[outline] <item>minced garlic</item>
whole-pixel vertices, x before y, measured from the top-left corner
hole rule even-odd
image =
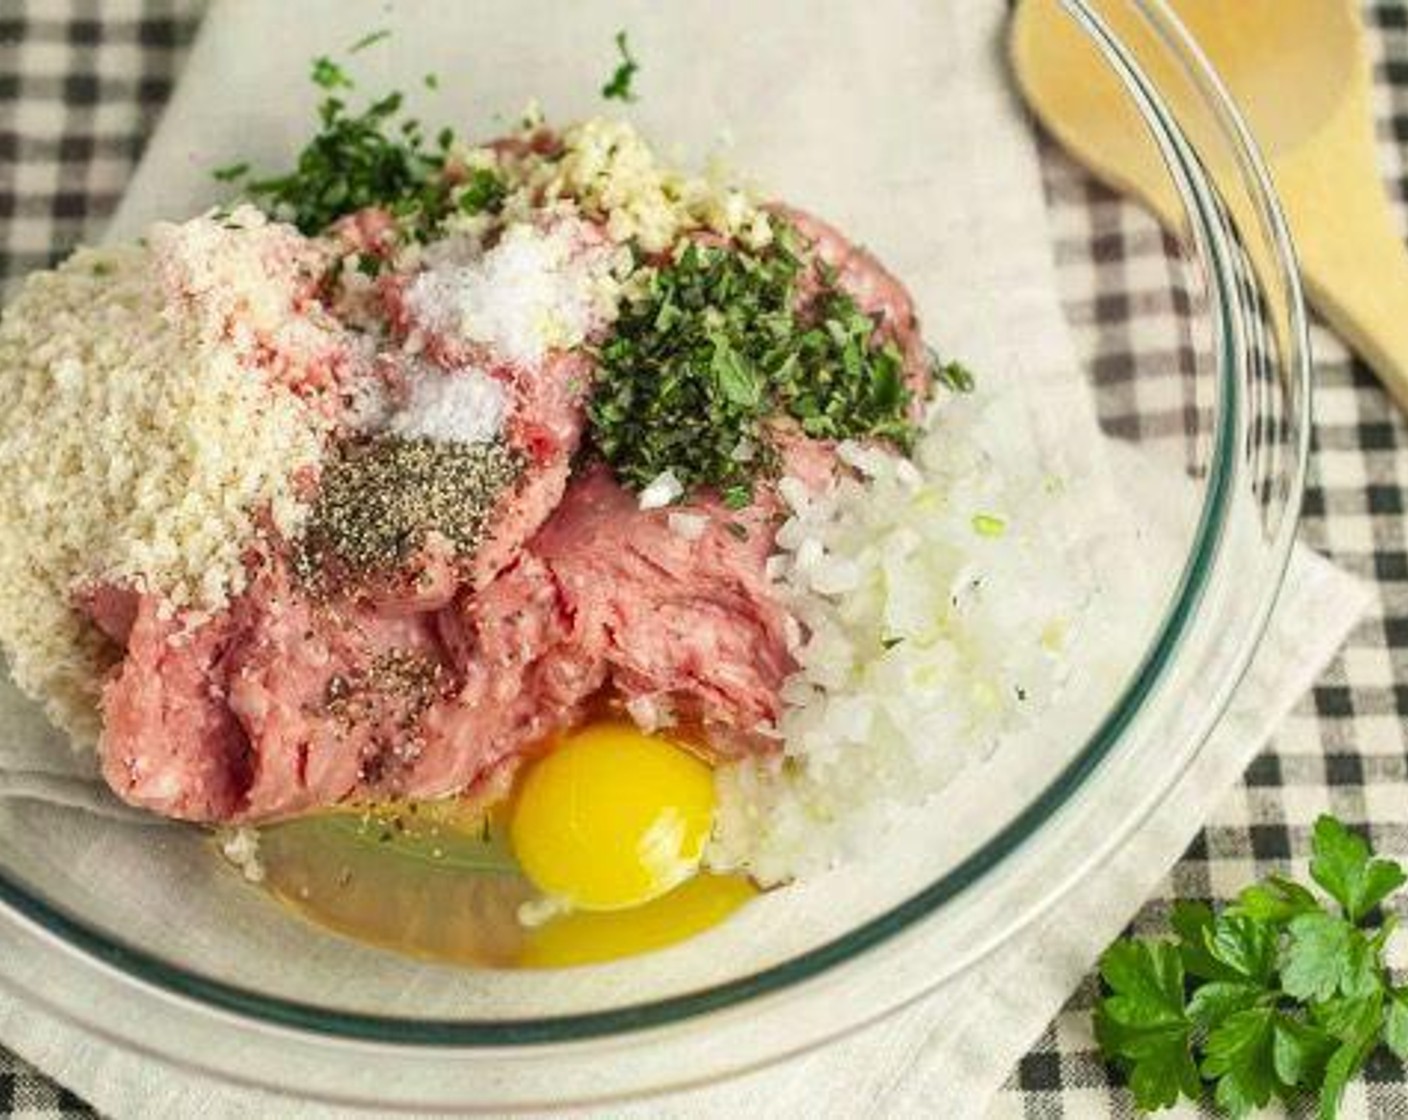
[[[561,200],[573,200],[586,215],[603,219],[609,236],[617,242],[633,241],[649,253],[662,252],[673,246],[683,234],[702,229],[735,239],[751,249],[762,248],[773,238],[769,216],[739,187],[729,184],[717,169],[708,176],[689,176],[660,162],[652,149],[629,122],[607,118],[595,118],[569,127],[562,133],[562,153],[551,158],[534,153],[511,162],[510,179],[518,184],[505,209],[527,211]]]

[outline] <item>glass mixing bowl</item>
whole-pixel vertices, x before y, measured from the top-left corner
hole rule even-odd
[[[1003,746],[852,864],[761,898],[719,929],[657,954],[562,972],[473,971],[400,958],[312,929],[241,882],[197,829],[106,819],[23,799],[0,800],[0,977],[26,999],[118,1044],[188,1068],[324,1100],[406,1108],[472,1110],[596,1100],[703,1081],[814,1045],[893,1010],[969,967],[1077,884],[1149,811],[1204,742],[1249,661],[1275,599],[1294,536],[1308,444],[1309,386],[1304,316],[1290,248],[1263,166],[1224,92],[1167,8],[1156,0],[1068,0],[1067,14],[1089,47],[1091,74],[1112,75],[1181,206],[1166,271],[1140,278],[1139,299],[1167,300],[1172,325],[1156,350],[1070,349],[1072,383],[1087,386],[1107,487],[1124,498],[1118,532],[1149,543],[1137,570],[1096,573],[1112,585],[1135,580],[1139,593],[1088,671],[1031,734]],[[564,118],[594,109],[601,53],[583,50],[625,26],[656,82],[631,112],[653,136],[703,149],[726,126],[732,164],[753,171],[779,196],[821,212],[870,247],[915,289],[926,321],[946,352],[973,359],[982,376],[1026,375],[1038,401],[1052,355],[1026,352],[1028,296],[1055,299],[1049,243],[1037,244],[1027,292],[992,290],[957,270],[1003,248],[1001,216],[985,204],[983,186],[1034,160],[1032,133],[1013,98],[1002,129],[954,128],[967,103],[966,77],[1001,51],[994,33],[974,39],[969,4],[746,4],[513,6],[513,16],[486,20],[473,42],[447,42],[407,24],[405,11],[367,16],[396,32],[370,66],[411,85],[426,71],[469,75],[478,106],[510,111],[527,90],[578,90],[552,102]],[[296,128],[251,110],[228,124],[262,156],[286,155],[304,122],[300,86]],[[301,60],[328,47],[315,36],[327,3],[303,5],[279,52]],[[276,65],[251,57],[247,72],[222,74],[229,104],[256,104]],[[0,699],[10,733],[64,742],[8,686]],[[213,25],[197,46],[190,72],[215,64]],[[876,58],[877,23],[907,51]],[[418,21],[434,23],[435,6],[415,5]],[[209,200],[189,197],[170,209],[191,211]],[[1092,442],[1076,424],[1067,440]]]

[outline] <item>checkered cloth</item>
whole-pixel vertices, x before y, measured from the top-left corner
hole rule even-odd
[[[1173,899],[1229,900],[1249,879],[1306,856],[1310,824],[1323,810],[1368,827],[1376,848],[1408,858],[1408,532],[1403,515],[1408,483],[1408,428],[1370,375],[1328,333],[1317,331],[1318,429],[1303,519],[1304,540],[1377,586],[1377,606],[1262,755],[1256,759],[1134,923],[1140,931],[1162,931]],[[51,263],[99,227],[114,205],[169,92],[200,17],[200,0],[0,0],[0,282]],[[1157,436],[1188,401],[1135,399],[1129,371],[1135,339],[1144,364],[1152,347],[1176,369],[1186,360],[1176,319],[1187,303],[1169,241],[1143,212],[1097,185],[1049,145],[1043,155],[1067,310],[1097,381],[1109,428],[1131,437]],[[1096,1056],[1089,1024],[1097,983],[1090,977],[1021,1062],[996,1103],[1003,1114],[1045,1118],[1133,1114],[1132,1099]],[[1378,0],[1365,6],[1378,57],[1377,94],[1385,174],[1396,201],[1408,200],[1408,1]],[[92,1116],[82,1102],[0,1048],[0,1116]],[[1346,1099],[1346,1116],[1408,1117],[1408,1077],[1399,1062],[1381,1055]]]

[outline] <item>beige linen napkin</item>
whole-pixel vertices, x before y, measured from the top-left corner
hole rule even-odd
[[[380,0],[319,0],[290,7],[275,0],[216,3],[175,97],[114,225],[115,236],[133,236],[151,219],[187,213],[218,197],[208,169],[247,156],[263,167],[281,166],[306,131],[305,61],[385,25],[394,31],[384,50],[356,56],[369,88],[415,84],[426,71],[439,73],[447,100],[425,109],[427,118],[484,122],[511,115],[534,93],[558,120],[599,111],[595,90],[611,63],[611,35],[629,27],[642,70],[642,102],[630,112],[650,132],[698,152],[712,145],[723,122],[747,119],[748,106],[784,95],[778,66],[803,66],[839,34],[849,45],[847,74],[823,77],[836,89],[824,107],[807,98],[768,114],[788,141],[771,143],[765,130],[741,136],[737,161],[787,196],[857,230],[915,289],[943,348],[1008,378],[1072,380],[1079,365],[1059,307],[1039,171],[1030,136],[1007,87],[999,57],[1002,0],[791,4],[797,20],[786,41],[751,37],[746,0],[678,8],[688,49],[727,59],[760,51],[769,64],[737,67],[706,88],[676,89],[667,61],[682,43],[652,38],[649,1],[564,7],[542,0],[467,6],[440,0],[391,8]],[[701,1090],[604,1110],[615,1116],[977,1116],[1098,954],[1146,898],[1230,785],[1325,664],[1365,606],[1364,586],[1303,549],[1297,552],[1266,642],[1228,714],[1187,773],[1149,821],[1049,919],[1032,926],[980,967],[867,1031],[761,1072]],[[219,1085],[112,1049],[9,999],[0,998],[0,1039],[113,1117],[331,1115],[338,1112]],[[84,777],[31,752],[0,757],[0,796],[17,793],[74,803],[88,795]],[[895,108],[893,120],[858,119],[845,100],[855,83],[899,75],[928,88],[931,96]],[[894,188],[882,213],[847,194],[835,160],[882,158]],[[512,21],[518,50],[477,54],[474,46],[494,20]],[[992,292],[1004,293],[1001,316],[993,315]],[[940,206],[932,185],[937,171],[944,177]],[[908,143],[917,127],[931,146]]]

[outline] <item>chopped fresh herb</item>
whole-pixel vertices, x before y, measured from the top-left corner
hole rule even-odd
[[[364,36],[348,48],[348,54],[355,54],[373,45],[389,38],[391,34],[390,29],[379,29]]]
[[[969,393],[974,390],[976,382],[973,373],[959,362],[942,362],[931,352],[931,358],[934,381],[950,390],[959,393]]]
[[[637,97],[631,88],[635,75],[641,68],[630,52],[626,32],[620,29],[614,38],[620,60],[612,76],[602,87],[601,96],[605,99],[614,99],[626,102],[636,101]]]
[[[1396,921],[1390,915],[1375,926],[1369,921],[1379,905],[1408,879],[1397,862],[1372,858],[1367,844],[1334,819],[1323,815],[1313,829],[1311,875],[1333,900],[1326,902],[1298,882],[1276,875],[1243,890],[1236,903],[1217,914],[1202,904],[1179,904],[1172,915],[1175,941],[1119,940],[1103,955],[1099,969],[1109,992],[1095,1009],[1095,1034],[1106,1057],[1125,1071],[1138,1108],[1150,1110],[1173,1106],[1182,1095],[1197,1101],[1210,1084],[1217,1107],[1236,1118],[1277,1099],[1318,1092],[1321,1120],[1334,1120],[1345,1087],[1382,1043],[1400,1058],[1408,1057],[1408,988],[1393,987],[1383,953]]]
[[[434,91],[439,89],[439,78],[437,74],[433,73],[426,73],[423,78],[423,84],[428,89]]]
[[[971,523],[975,532],[982,536],[992,538],[1001,537],[1006,531],[1006,521],[1001,517],[985,513],[977,513],[972,516]]]
[[[722,495],[725,506],[730,509],[735,511],[743,509],[750,505],[753,499],[752,485],[738,484],[723,488]]]
[[[321,56],[313,60],[312,66],[311,79],[318,86],[329,91],[339,88],[352,88],[353,84],[341,66],[334,62],[326,56]]]
[[[239,162],[218,168],[211,173],[214,180],[222,182],[232,182],[245,176],[250,170],[249,162]]]
[[[487,169],[479,168],[470,172],[468,178],[456,187],[456,204],[461,211],[471,214],[497,210],[501,206],[506,194],[505,184],[499,176]]]
[[[482,168],[465,173],[450,166],[449,153],[455,137],[447,128],[437,136],[435,151],[426,149],[420,123],[412,118],[396,119],[404,102],[401,93],[390,93],[354,116],[341,96],[328,96],[319,107],[320,130],[300,153],[295,168],[286,174],[258,179],[246,185],[248,195],[278,217],[294,222],[305,234],[318,234],[344,215],[375,206],[388,210],[409,238],[424,241],[432,237],[449,215],[497,209],[506,191],[496,173]],[[326,90],[353,88],[353,82],[339,65],[324,56],[313,63],[313,81]],[[363,46],[377,40],[369,36]]]
[[[907,450],[914,438],[902,357],[849,295],[822,276],[820,290],[803,300],[801,283],[808,267],[788,236],[759,253],[690,243],[653,276],[646,298],[625,308],[612,336],[601,348],[598,381],[589,409],[594,445],[626,484],[641,490],[668,468],[686,488],[713,486],[733,509],[751,503],[753,479],[776,468],[777,454],[770,441],[768,420],[788,416],[811,438],[883,438]],[[738,456],[739,446],[756,448],[754,455]]]

